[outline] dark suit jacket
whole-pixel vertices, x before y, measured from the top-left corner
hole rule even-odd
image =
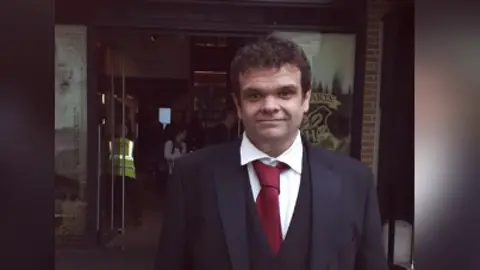
[[[206,145],[212,145],[219,144],[231,141],[232,141],[237,137],[232,135],[234,135],[232,130],[227,127],[224,123],[220,123],[217,125],[206,129]]]
[[[156,261],[155,270],[187,270],[191,269],[214,270],[249,270],[249,260],[247,247],[245,198],[243,189],[244,181],[248,181],[247,168],[240,166],[240,140],[234,142],[208,147],[189,154],[176,162],[175,170],[169,182],[164,221]],[[370,169],[357,161],[337,153],[311,146],[305,142],[305,152],[309,159],[310,166],[301,170],[310,169],[312,182],[312,234],[310,262],[310,270],[388,270],[381,238],[381,227],[375,186]]]

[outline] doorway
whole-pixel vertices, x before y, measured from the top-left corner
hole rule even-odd
[[[237,49],[258,36],[252,35],[235,36],[226,34],[202,34],[164,33],[155,31],[137,30],[99,29],[95,43],[100,55],[97,77],[100,119],[98,127],[99,163],[97,193],[97,227],[99,244],[109,247],[155,247],[161,229],[162,211],[162,202],[167,174],[158,169],[164,154],[165,141],[172,138],[169,127],[181,127],[187,130],[186,144],[190,152],[216,142],[209,138],[209,130],[220,124],[229,112],[234,111],[234,105],[230,97],[228,73],[230,63]],[[241,128],[238,122],[230,128],[233,135],[228,139],[233,140],[240,135]],[[125,169],[130,159],[135,167],[135,177],[126,176]],[[165,123],[160,120],[160,111],[169,111],[170,117]],[[119,140],[125,144],[117,144]]]

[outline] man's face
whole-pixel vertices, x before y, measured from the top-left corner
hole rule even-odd
[[[240,75],[239,80],[240,91],[239,96],[234,98],[237,110],[238,117],[242,120],[246,132],[251,139],[261,142],[267,142],[282,141],[290,138],[294,136],[300,126],[304,113],[308,111],[310,98],[310,89],[303,95],[301,85],[301,72],[297,67],[287,64],[278,69],[272,68],[257,68]]]

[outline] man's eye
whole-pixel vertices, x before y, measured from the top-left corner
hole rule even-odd
[[[249,99],[259,99],[261,96],[258,94],[253,94],[255,93],[251,94],[248,94],[247,97]]]
[[[291,96],[291,93],[288,91],[281,91],[280,93],[279,91],[279,96],[283,98],[286,98]]]

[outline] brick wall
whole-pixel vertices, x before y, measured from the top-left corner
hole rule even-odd
[[[371,167],[375,166],[374,162],[375,150],[375,139],[376,115],[377,97],[379,85],[381,61],[381,48],[380,44],[381,38],[381,20],[383,16],[389,9],[391,4],[385,0],[368,0],[367,9],[367,22],[366,53],[365,74],[364,95],[363,106],[364,104],[363,115],[363,124],[362,139],[361,160],[363,162]]]

